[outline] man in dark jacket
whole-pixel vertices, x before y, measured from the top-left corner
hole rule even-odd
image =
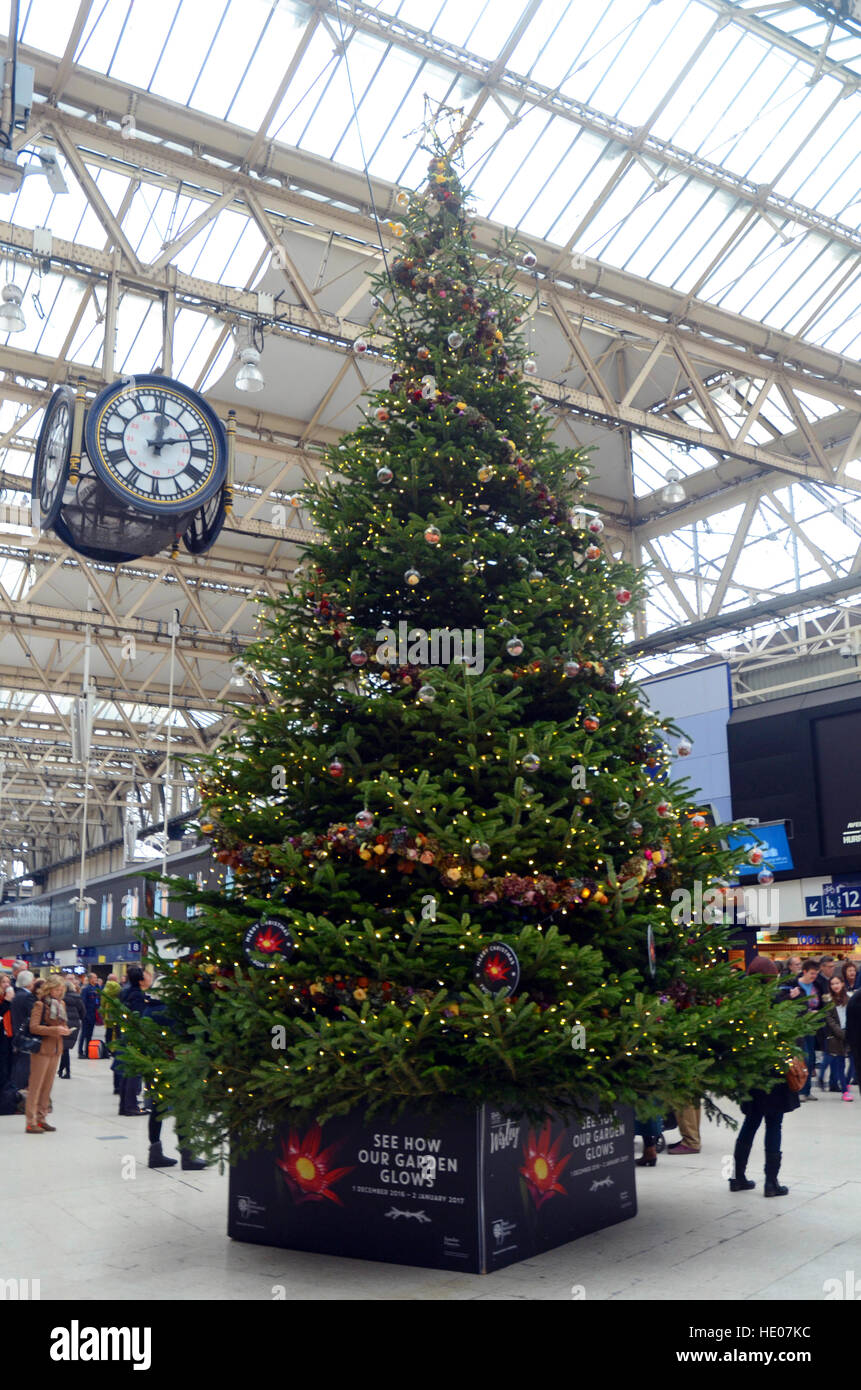
[[[99,1001],[99,991],[88,981],[81,991],[80,997],[84,1010],[84,1018],[78,1040],[78,1054],[82,1059],[88,1055],[88,1045],[92,1038]]]
[[[846,1040],[855,1063],[855,1073],[856,1079],[861,1090],[861,990],[858,990],[851,996],[847,1005],[846,1022]]]
[[[144,972],[140,966],[130,965],[127,972],[127,982],[120,992],[119,1001],[127,1009],[139,1014],[144,1014],[148,1001],[143,988]],[[140,1108],[138,1101],[141,1085],[141,1077],[127,1076],[121,1070],[121,1081],[119,1095],[119,1114],[125,1116],[137,1116],[148,1112]]]
[[[13,1046],[16,1050],[13,1072],[13,1084],[17,1090],[26,1090],[29,1080],[30,1057],[28,1053],[17,1050],[17,1038],[23,1026],[28,1019],[35,1000],[32,992],[36,980],[32,972],[25,970],[17,973],[14,998],[11,1002],[11,1010],[13,1034]]]

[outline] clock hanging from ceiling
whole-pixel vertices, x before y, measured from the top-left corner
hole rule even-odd
[[[190,553],[201,554],[215,542],[229,512],[235,426],[232,413],[226,429],[205,399],[193,389],[163,375],[149,374],[121,379],[104,388],[87,407],[83,388],[59,387],[48,404],[36,451],[33,482],[33,507],[43,529],[53,529],[60,539],[87,557],[122,563],[178,545],[181,538]]]

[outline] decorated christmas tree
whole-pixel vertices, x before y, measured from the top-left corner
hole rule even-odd
[[[359,1111],[433,1110],[485,1102],[534,1118],[632,1102],[642,1114],[704,1095],[741,1095],[785,1071],[800,1024],[795,1006],[772,1006],[771,991],[727,963],[727,930],[674,903],[674,889],[719,891],[734,857],[694,808],[685,784],[669,780],[670,738],[689,751],[679,731],[653,717],[628,677],[623,621],[644,590],[640,574],[611,554],[601,517],[587,505],[588,459],[555,446],[520,327],[524,302],[515,275],[536,258],[516,239],[505,239],[494,256],[478,254],[454,153],[436,140],[424,189],[399,198],[400,250],[374,287],[387,336],[354,343],[354,351],[392,362],[389,384],[366,398],[363,422],[330,453],[328,473],[305,496],[321,541],[308,546],[292,587],[262,611],[260,639],[242,657],[254,675],[259,702],[236,711],[238,729],[201,768],[203,827],[226,874],[222,890],[203,892],[172,880],[172,905],[195,903],[196,915],[169,925],[183,956],[165,970],[161,988],[167,1022],[128,1020],[126,1054],[193,1143],[212,1151],[227,1140],[237,1154],[269,1142],[285,1123]]]

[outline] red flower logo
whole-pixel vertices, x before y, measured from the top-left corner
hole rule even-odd
[[[530,1130],[523,1150],[524,1166],[518,1170],[525,1180],[534,1203],[538,1209],[556,1193],[566,1195],[566,1190],[558,1180],[565,1166],[571,1158],[570,1154],[560,1159],[558,1153],[565,1134],[560,1135],[554,1143],[550,1146],[551,1123],[548,1119],[536,1141],[535,1131]]]
[[[352,1166],[336,1168],[329,1167],[339,1146],[339,1142],[320,1150],[322,1135],[320,1127],[316,1122],[302,1139],[295,1130],[291,1130],[287,1141],[282,1140],[283,1158],[276,1160],[292,1198],[296,1202],[329,1200],[342,1207],[343,1203],[336,1193],[331,1190],[334,1184],[354,1170]]]
[[[266,926],[253,941],[253,949],[262,953],[273,954],[281,951],[284,943],[284,934],[282,930]]]

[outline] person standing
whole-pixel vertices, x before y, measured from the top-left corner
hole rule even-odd
[[[830,999],[830,982],[837,970],[837,961],[833,956],[825,955],[820,958],[818,965],[818,972],[813,986],[820,999],[820,1006],[825,1005]],[[815,1036],[815,1049],[822,1052],[822,1060],[819,1066],[818,1076],[819,1090],[825,1090],[825,1073],[828,1068],[830,1059],[827,1049],[827,1033],[824,1023]]]
[[[142,1015],[147,1007],[147,999],[143,988],[144,972],[140,966],[130,965],[127,972],[127,983],[120,992],[119,1001],[125,1008]],[[137,1104],[142,1080],[139,1076],[128,1076],[122,1067],[119,1095],[119,1114],[125,1116],[135,1116],[148,1113]]]
[[[830,1090],[841,1091],[844,1101],[853,1101],[845,1075],[845,1058],[851,1055],[846,1038],[846,1020],[848,1000],[846,989],[843,979],[835,973],[830,980],[830,998],[834,1006],[826,1016],[825,1024],[826,1036],[826,1053],[830,1062]]]
[[[28,1021],[28,1031],[42,1040],[38,1052],[30,1053],[30,1082],[27,1093],[26,1108],[26,1133],[54,1132],[56,1127],[46,1121],[58,1061],[62,1053],[63,1041],[72,1032],[67,1024],[64,997],[66,992],[64,979],[58,975],[49,978],[33,1005]]]
[[[847,1044],[854,1062],[856,1079],[861,1089],[861,989],[857,989],[850,998],[847,1005],[845,1033]]]
[[[110,1017],[110,1004],[117,999],[121,991],[120,983],[116,975],[110,974],[104,984],[100,1002],[105,1024],[105,1045],[109,1050],[114,1038],[116,1028],[112,1025]]]
[[[799,1097],[790,1088],[784,1076],[767,1090],[758,1088],[754,1089],[749,1100],[742,1103],[741,1108],[745,1119],[738,1134],[734,1150],[734,1176],[729,1180],[730,1192],[752,1190],[756,1183],[746,1177],[746,1168],[755,1135],[761,1123],[765,1121],[765,1175],[764,1196],[771,1197],[787,1195],[789,1188],[777,1182],[782,1160],[782,1124],[784,1115],[800,1107]],[[777,963],[759,956],[749,965],[747,973],[778,977]],[[783,989],[776,995],[777,1001],[786,997]]]
[[[16,975],[16,983],[11,1004],[12,1027],[13,1033],[12,1038],[15,1057],[13,1072],[13,1083],[17,1091],[26,1091],[29,1083],[30,1054],[19,1049],[17,1040],[19,1035],[24,1029],[34,1002],[35,976],[28,970],[19,970]]]
[[[809,958],[802,962],[802,970],[794,986],[787,983],[782,987],[782,997],[787,998],[798,998],[802,1003],[803,1009],[815,1011],[820,1008],[821,999],[814,985],[820,967],[815,959]],[[799,1094],[799,1099],[803,1101],[817,1101],[818,1097],[812,1093],[812,1083],[816,1065],[816,1050],[815,1035],[805,1034],[800,1041],[808,1073],[808,1077],[804,1087]]]
[[[84,1016],[79,1037],[78,1048],[78,1057],[85,1058],[88,1054],[88,1046],[93,1034],[99,1002],[99,993],[92,983],[93,976],[90,976],[81,991],[80,997],[84,1010]]]
[[[64,1000],[70,1033],[63,1040],[63,1049],[58,1070],[58,1076],[66,1079],[70,1079],[70,1055],[75,1043],[84,1020],[85,1012],[84,1005],[79,994],[78,982],[73,976],[65,981],[66,990]]]
[[[13,1033],[11,1007],[14,993],[10,977],[5,974],[0,974],[0,1093],[11,1078],[14,1062],[14,1053],[12,1043]]]

